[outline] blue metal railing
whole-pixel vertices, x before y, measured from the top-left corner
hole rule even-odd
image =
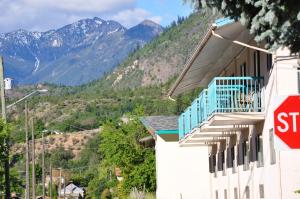
[[[179,137],[182,138],[187,134],[191,132],[192,129],[199,127],[201,123],[205,122],[209,116],[210,116],[214,113],[235,112],[261,112],[263,108],[262,103],[262,95],[263,77],[217,77],[212,80],[208,86],[208,89],[203,89],[197,98],[192,102],[191,106],[186,109],[179,117]]]
[[[208,87],[208,115],[218,112],[258,112],[262,111],[261,93],[262,93],[263,77],[215,77],[211,82]]]
[[[184,115],[184,135],[188,134],[192,129],[191,126],[191,107],[189,107],[185,110]]]
[[[179,135],[179,139],[183,138],[184,136],[184,129],[185,131],[184,126],[184,113],[183,113],[179,116],[178,121],[178,125]]]
[[[206,120],[207,119],[208,101],[207,94],[208,90],[206,89],[204,89],[199,95],[199,124],[200,124]]]
[[[192,103],[190,107],[191,111],[190,109],[191,113],[191,127],[192,129],[198,127],[199,123],[199,100],[197,97]]]

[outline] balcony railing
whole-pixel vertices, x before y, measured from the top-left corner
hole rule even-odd
[[[262,110],[261,95],[261,91],[262,91],[261,87],[263,84],[263,77],[216,77],[211,82],[208,87],[208,116],[214,113],[231,112],[259,112]]]
[[[179,117],[179,137],[182,138],[189,133],[195,128],[199,127],[202,123],[206,121],[208,117],[215,113],[243,112],[261,112],[263,108],[262,103],[262,93],[263,77],[217,77],[212,80],[207,89],[203,89],[197,98],[192,102],[191,106],[186,109]]]

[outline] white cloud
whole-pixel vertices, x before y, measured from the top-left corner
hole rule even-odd
[[[146,19],[148,19],[152,20],[157,23],[160,23],[161,19],[161,17],[159,16],[152,16],[151,13],[146,10],[139,8],[135,8],[133,9],[129,9],[119,12],[115,15],[111,16],[111,19],[115,20],[127,27],[131,27],[137,24]]]
[[[145,19],[150,19],[156,22],[160,22],[161,18],[158,16],[154,16],[144,9],[136,8],[136,0],[0,0],[1,11],[0,14],[0,32],[6,32],[22,28],[22,29],[44,31],[61,27],[68,24],[84,18],[100,17],[100,18],[116,20],[126,27],[132,26],[140,22]]]
[[[135,1],[136,0],[23,0],[22,2],[26,5],[31,7],[40,8],[45,9],[43,8],[52,9],[65,11],[76,12],[108,12],[124,8],[130,6],[134,5]]]

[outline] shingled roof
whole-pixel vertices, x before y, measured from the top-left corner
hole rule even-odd
[[[141,119],[142,122],[148,130],[153,132],[154,133],[158,131],[164,130],[168,131],[169,130],[178,130],[178,116],[148,116],[146,117],[141,118]]]

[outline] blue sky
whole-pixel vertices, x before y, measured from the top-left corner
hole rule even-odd
[[[183,4],[183,0],[138,0],[137,3],[137,7],[143,8],[143,9],[147,10],[152,13],[156,16],[160,16],[161,18],[160,24],[164,26],[169,25],[172,21],[177,19],[178,16],[188,16],[192,11],[191,6],[188,4]]]
[[[146,19],[152,20],[164,26],[168,25],[179,16],[188,16],[192,11],[191,5],[183,5],[182,0],[0,0],[1,11],[0,14],[0,32],[7,32],[19,29],[24,29],[34,31],[45,31],[51,29],[55,29],[74,22],[81,19],[88,18],[99,17],[108,20],[115,20],[119,22],[127,28],[131,27]]]

